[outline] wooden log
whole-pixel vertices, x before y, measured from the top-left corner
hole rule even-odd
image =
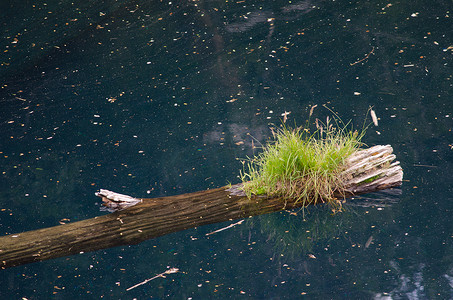
[[[139,199],[105,190],[101,190],[97,195],[103,198],[105,205],[116,212],[86,220],[63,225],[0,237],[0,265],[2,269],[29,263],[118,246],[136,244],[146,240],[179,231],[204,225],[243,218],[298,207],[302,204],[290,199],[283,200],[278,197],[254,196],[249,200],[238,185],[161,198]],[[375,191],[401,185],[403,176],[403,172],[398,162],[393,162],[396,156],[392,154],[393,149],[389,145],[374,147],[358,151],[349,158],[343,173],[346,184],[344,191],[338,191],[338,195],[347,196]]]

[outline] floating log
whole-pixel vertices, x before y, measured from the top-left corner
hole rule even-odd
[[[104,205],[115,212],[90,219],[58,226],[0,237],[0,265],[2,269],[34,262],[124,245],[138,244],[143,241],[175,232],[208,224],[234,220],[272,212],[299,207],[303,204],[293,200],[276,197],[254,196],[249,200],[238,185],[161,198],[139,199],[102,189],[97,195],[103,199]],[[403,171],[398,162],[394,162],[395,158],[392,147],[388,146],[376,146],[358,151],[348,158],[343,173],[345,181],[345,189],[337,192],[339,197],[344,197],[376,191],[402,185]]]

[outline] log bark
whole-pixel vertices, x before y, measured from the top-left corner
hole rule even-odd
[[[243,218],[288,209],[299,207],[302,203],[276,197],[253,197],[249,200],[243,193],[239,184],[229,187],[225,187],[186,194],[159,198],[140,199],[103,190],[96,194],[102,198],[106,206],[115,211],[114,213],[63,225],[0,237],[0,265],[1,269],[34,262],[118,246],[135,244],[170,233],[204,225]],[[395,156],[392,147],[388,146],[377,146],[359,151],[348,158],[343,174],[346,183],[344,191],[338,191],[339,196],[348,196],[376,191],[402,185],[403,171],[398,162],[394,162]]]

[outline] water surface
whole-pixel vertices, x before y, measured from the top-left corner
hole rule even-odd
[[[0,294],[9,299],[142,298],[208,299],[212,298],[293,299],[302,296],[325,299],[445,299],[453,297],[453,249],[452,190],[453,136],[451,1],[390,2],[386,1],[187,1],[73,2],[63,0],[43,3],[3,1],[1,5],[0,71],[0,230],[3,235],[58,225],[64,219],[76,221],[102,215],[95,193],[100,187],[139,197],[167,196],[222,186],[229,182],[236,183],[242,166],[239,160],[260,151],[253,147],[270,139],[269,127],[280,123],[286,111],[290,123],[304,124],[311,106],[318,105],[315,116],[322,119],[330,114],[323,104],[358,128],[371,122],[366,113],[371,105],[380,119],[378,127],[370,126],[364,139],[368,145],[391,144],[406,173],[400,196],[379,193],[352,200],[343,213],[335,214],[327,207],[310,208],[306,214],[283,212],[256,217],[230,229],[211,235],[204,235],[231,223],[214,224],[169,235],[133,246],[109,249],[2,270]],[[158,278],[128,292],[126,288],[163,272],[173,266],[181,272]],[[375,199],[391,198],[385,207]]]

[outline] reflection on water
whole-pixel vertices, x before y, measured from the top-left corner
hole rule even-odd
[[[75,221],[103,214],[94,193],[102,187],[139,197],[156,197],[212,188],[237,182],[241,164],[238,159],[253,155],[271,135],[269,127],[280,123],[286,111],[289,123],[304,124],[310,105],[328,104],[345,121],[352,120],[356,127],[362,126],[368,107],[373,106],[379,119],[379,127],[370,126],[364,141],[369,145],[391,144],[406,173],[401,195],[375,195],[352,201],[345,212],[333,215],[328,207],[313,208],[303,217],[300,212],[286,212],[253,218],[237,226],[209,236],[204,235],[229,224],[217,224],[165,236],[133,247],[122,247],[29,265],[2,271],[1,295],[10,298],[41,296],[45,298],[105,297],[112,298],[233,298],[244,295],[254,298],[292,298],[302,294],[315,298],[442,299],[453,298],[451,170],[453,166],[451,80],[452,47],[448,29],[451,25],[451,2],[419,0],[402,3],[379,2],[349,3],[338,1],[227,1],[138,1],[126,4],[113,1],[76,3],[68,1],[21,4],[11,1],[1,2],[0,79],[0,228],[3,234],[57,225],[64,219]],[[157,279],[126,293],[126,288],[173,267],[181,272]],[[330,112],[318,110],[317,117],[323,118]]]

